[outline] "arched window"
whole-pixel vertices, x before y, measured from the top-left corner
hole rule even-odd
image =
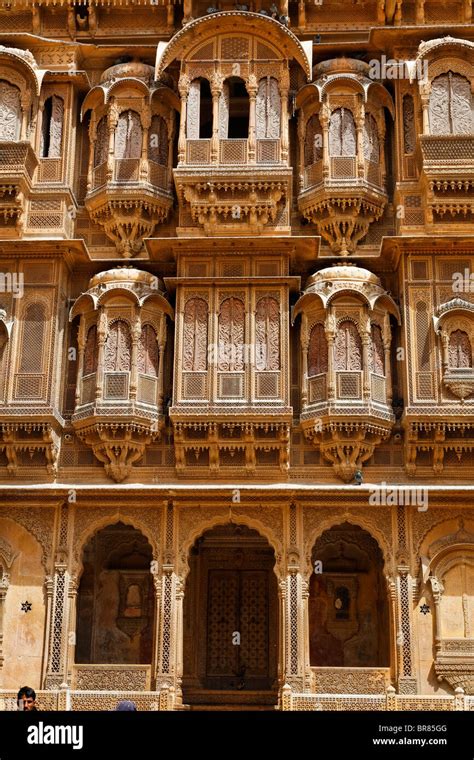
[[[404,154],[413,154],[415,150],[416,139],[414,105],[413,97],[409,94],[405,94],[403,97],[403,130],[404,150]]]
[[[432,81],[429,106],[430,122],[430,132],[434,135],[461,134],[473,134],[474,130],[473,107],[470,82],[467,78],[459,74],[450,71],[437,77]]]
[[[20,92],[18,88],[10,84],[4,80],[0,80],[0,140],[9,141],[14,141],[20,138],[21,121],[22,115],[21,109]]]
[[[244,357],[245,311],[243,302],[239,299],[231,297],[224,300],[221,305],[218,321],[218,369],[222,371],[242,371],[244,368]]]
[[[148,155],[149,159],[166,167],[168,159],[168,132],[165,120],[159,115],[154,115],[151,120],[151,124],[149,132],[149,146]]]
[[[159,376],[158,375],[159,355],[156,332],[152,325],[146,323],[142,328],[138,348],[138,353],[137,364],[139,373],[155,377]]]
[[[130,371],[131,363],[131,343],[130,330],[128,324],[123,320],[117,320],[109,326],[107,338],[105,344],[104,367],[104,372]]]
[[[208,80],[201,78],[197,78],[191,82],[187,102],[186,125],[186,135],[188,139],[209,139],[212,135],[212,97]]]
[[[256,343],[256,368],[258,371],[267,370],[278,370],[280,367],[280,311],[278,302],[273,298],[269,297],[265,297],[258,300],[256,311],[255,331]]]
[[[208,304],[203,299],[197,298],[193,298],[187,301],[184,312],[183,345],[183,369],[186,371],[205,371],[207,368],[207,342],[208,320]]]
[[[243,139],[248,137],[249,109],[249,100],[244,81],[237,77],[231,77],[224,82],[219,105],[219,134],[221,138],[238,138]]]
[[[44,343],[46,323],[45,320],[45,306],[41,303],[33,303],[28,305],[24,313],[22,342],[20,354],[20,358],[19,373],[35,373],[40,372],[44,362]]]
[[[463,368],[468,368],[472,367],[472,348],[468,334],[465,331],[457,329],[450,333],[448,351],[449,363],[449,367],[454,369]]]
[[[378,164],[380,160],[380,153],[378,132],[376,120],[371,114],[366,114],[364,122],[363,139],[364,155],[365,159],[373,163]]]
[[[328,368],[328,347],[323,324],[317,323],[311,329],[308,348],[308,376],[311,377],[326,372]]]
[[[305,146],[305,166],[310,166],[323,158],[323,133],[318,114],[313,114],[309,119],[306,125]]]
[[[42,124],[40,154],[44,158],[60,158],[62,150],[62,140],[64,113],[64,102],[62,98],[54,95],[47,98],[44,104]]]
[[[348,109],[343,108],[339,108],[331,113],[329,128],[329,150],[330,156],[356,156],[356,130],[353,115]]]
[[[334,367],[336,371],[360,371],[362,368],[362,349],[361,340],[355,324],[349,320],[344,320],[339,324],[335,338],[334,349]]]
[[[137,159],[141,157],[142,143],[142,128],[139,114],[133,110],[128,110],[121,113],[118,119],[115,135],[115,159]]]
[[[268,76],[260,80],[256,98],[256,139],[269,138],[276,139],[280,137],[281,101],[277,79]]]
[[[380,326],[376,324],[371,324],[371,331],[370,356],[370,368],[372,372],[378,375],[385,376],[385,356],[382,332]]]
[[[83,370],[83,376],[85,376],[96,372],[97,368],[97,327],[94,325],[89,328],[84,351]]]
[[[107,161],[108,147],[108,134],[107,117],[103,116],[99,121],[97,125],[95,146],[94,151],[94,167],[98,167]]]

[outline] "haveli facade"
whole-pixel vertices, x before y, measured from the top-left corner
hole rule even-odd
[[[42,708],[107,709],[121,694],[134,698],[140,709],[258,708],[301,709],[474,709],[474,651],[473,340],[474,49],[471,0],[443,4],[437,0],[282,2],[280,8],[220,2],[214,9],[199,0],[8,0],[0,8],[0,702],[6,710],[23,682],[39,690]]]

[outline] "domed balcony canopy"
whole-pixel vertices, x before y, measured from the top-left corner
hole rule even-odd
[[[39,97],[42,81],[47,71],[39,68],[33,55],[29,50],[24,50],[0,45],[0,64],[7,64],[21,72],[26,79],[35,95]]]
[[[394,316],[399,324],[402,323],[398,307],[393,300],[382,287],[378,276],[368,270],[361,267],[350,265],[336,265],[318,271],[309,277],[302,295],[294,307],[293,320],[315,302],[324,308],[337,296],[348,294],[364,301],[372,311],[377,304]]]
[[[181,30],[167,43],[158,44],[155,73],[157,80],[173,60],[188,58],[192,50],[217,34],[231,33],[248,34],[261,38],[263,44],[270,42],[279,50],[284,58],[290,59],[294,58],[302,67],[308,80],[311,78],[312,50],[312,41],[302,42],[285,26],[278,21],[258,13],[237,11],[224,11],[203,17],[189,23]]]
[[[146,303],[150,307],[154,302],[159,309],[172,319],[174,319],[174,313],[171,306],[164,296],[164,287],[161,281],[155,276],[149,273],[131,267],[129,268],[117,268],[96,274],[90,281],[88,291],[80,295],[71,308],[69,318],[71,322],[76,317],[96,310],[113,298],[121,297],[131,301],[135,305],[141,307]]]

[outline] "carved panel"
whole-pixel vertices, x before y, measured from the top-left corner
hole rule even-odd
[[[306,131],[304,151],[305,159],[305,165],[309,166],[322,159],[323,154],[322,149],[323,144],[322,129],[318,114],[313,114],[308,121],[306,127]]]
[[[265,297],[258,300],[256,311],[255,331],[256,343],[256,370],[278,370],[280,367],[280,318],[279,303],[273,298]]]
[[[267,138],[277,139],[280,135],[280,121],[281,103],[277,80],[269,76],[260,80],[257,93],[256,102],[256,139]]]
[[[360,336],[354,323],[349,320],[344,320],[339,325],[336,334],[334,346],[334,365],[335,371],[343,371],[348,370],[353,371],[362,369],[362,348]]]
[[[312,328],[310,334],[308,350],[308,377],[327,372],[328,366],[328,349],[323,323],[317,323]]]
[[[432,83],[430,98],[430,128],[431,134],[472,134],[473,128],[472,98],[469,80],[463,76],[450,71],[435,78]]]
[[[204,371],[207,367],[207,342],[208,320],[208,305],[203,299],[197,298],[193,298],[187,301],[184,312],[183,345],[183,370],[188,371]]]
[[[380,155],[379,140],[377,126],[375,119],[370,113],[365,115],[363,134],[363,141],[364,155],[365,159],[374,163],[378,164],[380,160]]]
[[[229,83],[224,81],[219,100],[219,136],[222,140],[228,138],[229,116]]]
[[[166,123],[164,118],[158,115],[154,115],[152,118],[149,134],[149,150],[148,155],[149,159],[161,165],[166,166],[168,161],[168,132]]]
[[[105,344],[104,365],[104,372],[129,371],[131,362],[131,339],[129,326],[124,320],[116,320],[110,326]]]
[[[244,350],[245,314],[244,303],[239,299],[231,297],[226,299],[222,302],[219,315],[218,328],[219,355],[218,368],[221,371],[242,371],[244,368],[244,361],[243,348]]]
[[[465,331],[457,329],[450,333],[449,340],[449,345],[448,349],[449,363],[449,368],[465,368],[472,367],[472,349],[468,334]]]
[[[348,109],[343,108],[339,108],[331,113],[329,128],[329,150],[330,156],[356,156],[356,130],[353,115]]]
[[[411,154],[415,152],[416,138],[414,104],[413,97],[409,94],[405,94],[403,98],[403,136],[404,154]]]
[[[380,326],[376,324],[371,324],[371,331],[370,356],[370,370],[376,374],[384,376],[385,374],[385,359],[382,332]]]
[[[197,79],[191,82],[189,90],[187,102],[186,125],[186,135],[188,139],[199,139],[200,119],[200,81]]]
[[[89,690],[102,691],[116,690],[133,691],[146,691],[150,686],[151,667],[146,665],[126,666],[118,666],[111,664],[101,666],[99,665],[86,666],[88,665],[76,665],[74,668],[74,685],[76,689],[85,691]]]
[[[94,152],[94,166],[96,167],[101,165],[106,162],[108,150],[108,134],[107,119],[104,115],[99,121],[97,127],[97,135]]]
[[[158,377],[158,368],[159,356],[156,330],[149,324],[145,324],[142,328],[138,345],[138,352],[137,361],[139,373],[155,377]]]
[[[24,313],[24,320],[22,342],[20,356],[19,372],[24,373],[32,373],[42,369],[44,360],[45,318],[45,306],[41,303],[33,303],[28,305]]]
[[[97,328],[95,324],[89,328],[84,353],[83,372],[83,376],[96,372],[97,368]]]
[[[140,158],[142,146],[142,130],[139,113],[128,109],[120,114],[117,125],[115,135],[115,159]]]
[[[64,118],[64,103],[63,99],[55,95],[46,100],[43,113],[40,153],[42,157],[53,158],[58,158],[61,156],[63,124]]]
[[[18,140],[20,135],[21,117],[20,92],[18,88],[10,84],[4,80],[0,80],[0,140],[11,141]]]

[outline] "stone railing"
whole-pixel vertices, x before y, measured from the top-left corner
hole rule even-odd
[[[174,695],[173,690],[164,689],[159,692],[145,691],[110,691],[74,690],[67,688],[57,690],[37,690],[37,706],[40,711],[113,711],[120,700],[132,700],[136,705],[138,711],[168,711],[174,709]],[[0,711],[17,711],[16,692],[4,690],[0,690]]]
[[[423,164],[425,169],[433,169],[441,166],[444,172],[452,171],[454,167],[472,171],[474,170],[474,135],[421,135],[420,139],[423,157]]]
[[[430,711],[474,711],[474,696],[466,696],[463,690],[458,688],[454,696],[446,695],[408,695],[396,694],[394,687],[388,687],[384,694],[328,694],[292,693],[290,686],[285,686],[282,691],[282,711],[289,711]]]
[[[30,143],[26,142],[0,142],[0,179],[7,178],[13,175],[17,175],[21,173],[25,173],[31,182],[33,174],[38,163],[38,160],[34,152]]]

